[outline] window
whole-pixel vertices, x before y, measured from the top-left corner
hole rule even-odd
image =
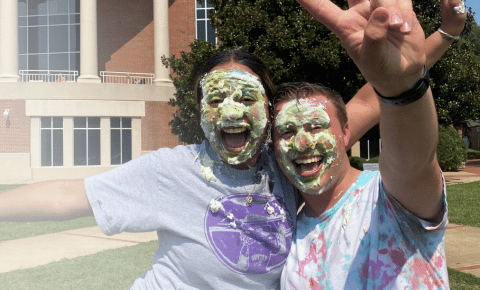
[[[116,165],[126,163],[132,159],[132,118],[118,117],[110,118],[111,136],[111,164]]]
[[[79,62],[80,52],[79,41],[80,37],[79,32],[79,4],[80,0],[19,0],[18,5],[19,47],[19,70],[79,70]]]
[[[379,127],[380,126],[376,125],[365,134],[360,140],[360,157],[367,159],[368,159],[379,156],[381,151],[381,144]]]
[[[100,165],[101,160],[100,137],[100,117],[74,117],[74,165],[77,166],[96,165]]]
[[[206,0],[202,0],[200,1],[196,1],[196,31],[197,39],[208,41],[215,45],[216,45],[215,29],[211,26],[211,20],[209,19],[209,15],[214,9],[212,5]]]
[[[41,166],[63,166],[63,121],[62,117],[42,117],[41,120]]]

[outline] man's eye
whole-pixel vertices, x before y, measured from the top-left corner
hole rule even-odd
[[[321,125],[316,124],[312,124],[311,126],[311,130],[314,131],[318,132],[324,129],[325,128]]]
[[[253,98],[249,97],[245,97],[241,99],[241,103],[248,105],[250,105],[256,102],[257,101]]]

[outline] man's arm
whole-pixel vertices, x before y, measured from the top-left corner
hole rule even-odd
[[[314,17],[325,25],[337,35],[367,81],[382,95],[389,98],[398,96],[412,88],[423,75],[426,60],[424,33],[413,11],[411,0],[365,0],[349,1],[350,10],[344,11],[328,0],[298,0]],[[382,143],[382,153],[380,159],[380,169],[384,185],[388,192],[399,201],[409,210],[421,218],[434,218],[438,213],[441,205],[442,183],[440,171],[436,158],[437,128],[437,118],[431,92],[429,88],[420,100],[405,106],[380,105],[380,116]]]
[[[90,215],[94,215],[87,197],[83,180],[61,180],[59,181],[45,181],[19,187],[15,189],[0,193],[0,221],[34,221],[57,220],[66,220]]]
[[[349,142],[346,149],[348,150],[369,130],[374,126],[379,123],[380,117],[380,108],[377,96],[372,87],[367,82],[346,105],[347,113],[349,120],[349,125],[351,134]],[[441,30],[453,36],[459,36],[463,30],[465,24],[467,13],[456,13],[453,8],[461,4],[461,0],[441,0],[442,21]],[[426,58],[427,56],[426,64],[429,69],[442,57],[454,40],[444,37],[438,30],[426,39],[425,44]]]

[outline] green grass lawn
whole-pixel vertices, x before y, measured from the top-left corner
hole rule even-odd
[[[472,226],[476,227],[480,227],[480,181],[471,183],[452,185],[447,187],[448,216],[450,222],[453,223]]]
[[[129,247],[104,251],[99,253],[83,257],[61,261],[30,269],[21,270],[0,274],[0,289],[6,289],[116,289],[129,289],[135,279],[145,272],[151,267],[151,263],[154,253],[158,246],[157,241],[153,241]],[[480,182],[447,186],[447,198],[449,209],[449,220],[453,223],[480,227]],[[63,222],[13,223],[0,223],[0,240],[17,239],[23,235],[30,236],[92,226],[96,224],[92,217]],[[450,287],[454,290],[480,290],[480,278],[473,275],[454,270],[449,268]],[[14,187],[0,185],[0,192]]]
[[[99,253],[87,256],[64,260],[33,268],[13,271],[11,272],[0,274],[0,289],[19,290],[27,289],[36,290],[44,290],[79,289],[83,290],[118,289],[130,289],[135,279],[147,271],[151,266],[153,256],[158,246],[158,241],[146,242],[134,246],[111,250],[107,250]]]
[[[3,241],[30,237],[52,233],[64,231],[74,229],[96,226],[97,224],[93,216],[64,221],[60,221],[52,222],[54,221],[38,222],[0,222],[0,242]]]
[[[450,288],[453,290],[480,290],[480,278],[475,276],[471,274],[465,273],[449,268],[448,269]]]

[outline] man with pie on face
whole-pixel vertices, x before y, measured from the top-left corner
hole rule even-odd
[[[380,102],[380,131],[382,142],[379,172],[360,171],[350,166],[346,147],[350,138],[350,130],[344,103],[339,95],[324,86],[305,83],[291,83],[280,86],[274,97],[274,112],[273,139],[277,161],[288,178],[301,192],[305,205],[298,217],[296,236],[282,273],[281,288],[288,289],[449,289],[444,247],[444,233],[447,225],[445,187],[436,156],[438,132],[437,118],[426,65],[425,36],[412,9],[411,0],[368,0],[349,1],[350,10],[344,11],[327,0],[298,0],[301,4],[318,20],[334,32],[339,38],[367,81],[373,86]]]

